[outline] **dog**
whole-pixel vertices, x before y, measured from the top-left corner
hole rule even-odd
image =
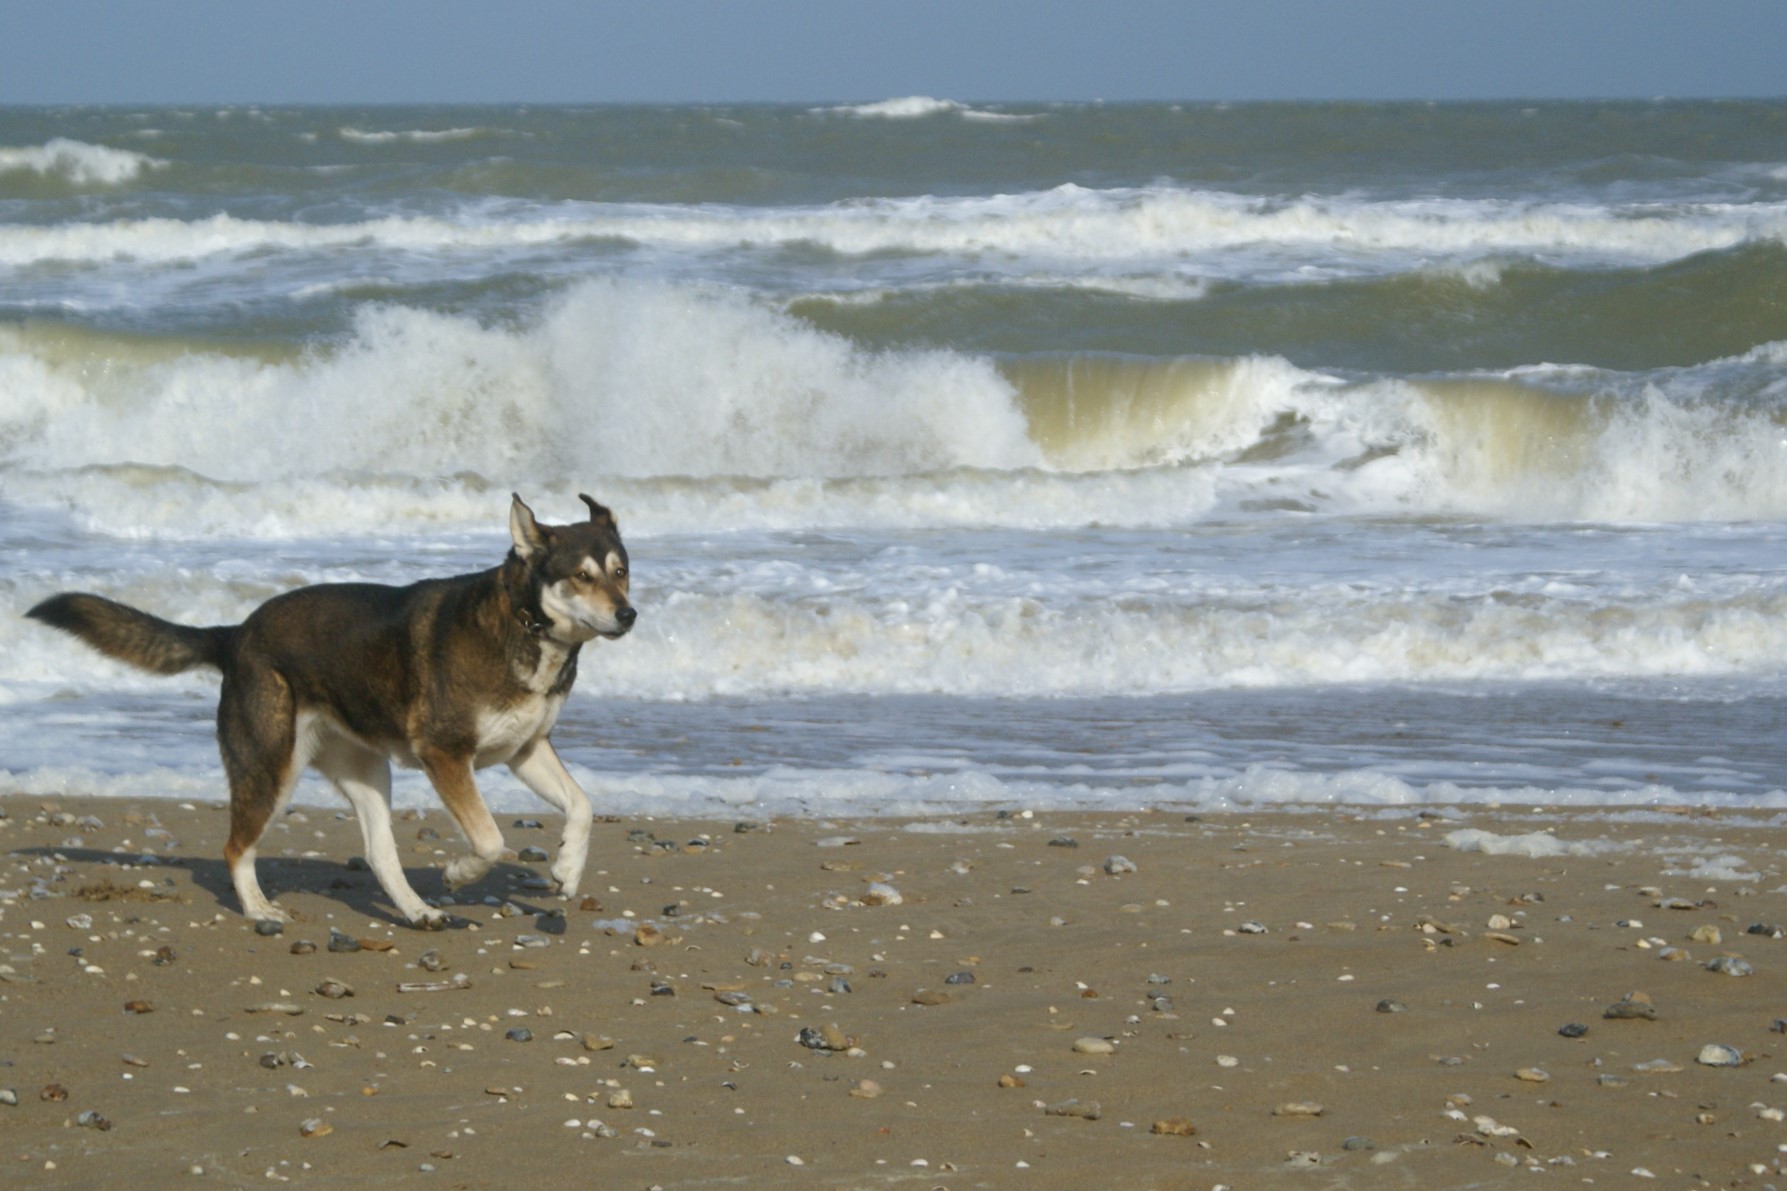
[[[172,674],[207,665],[223,674],[216,729],[230,793],[230,830],[224,856],[244,914],[257,922],[290,920],[263,892],[255,872],[256,848],[269,822],[285,806],[304,767],[314,766],[344,795],[359,817],[369,866],[400,914],[419,929],[440,929],[449,916],[425,903],[406,880],[392,833],[389,762],[422,769],[465,835],[472,851],[449,862],[442,873],[449,890],[479,880],[504,853],[504,839],[474,781],[474,770],[501,763],[566,817],[558,854],[549,871],[562,897],[574,898],[586,864],[592,823],[591,805],[548,739],[576,677],[580,649],[595,638],[618,639],[633,629],[637,615],[629,600],[628,556],[612,512],[585,494],[587,522],[543,526],[517,494],[508,516],[512,547],[499,567],[397,587],[365,583],[309,585],[268,599],[238,626],[182,626],[97,595],[63,592],[35,605],[26,615],[79,638],[102,653],[153,673]]]

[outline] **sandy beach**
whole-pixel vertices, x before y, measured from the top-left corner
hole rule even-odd
[[[1575,1184],[1765,1186],[1778,1176],[1787,1140],[1782,938],[1766,928],[1787,919],[1772,826],[1731,814],[1578,817],[1525,811],[1014,814],[921,822],[598,822],[586,899],[566,908],[531,891],[557,838],[550,818],[502,818],[516,860],[457,897],[460,928],[425,934],[393,922],[345,811],[302,806],[263,841],[263,883],[297,920],[269,936],[239,916],[219,858],[222,806],[8,795],[0,802],[0,1147],[13,1185],[39,1187],[302,1184],[503,1187],[567,1178],[602,1187],[1018,1187],[1487,1186],[1547,1173]],[[398,835],[424,896],[442,893],[436,867],[457,838],[441,811],[407,814]],[[1543,830],[1588,855],[1491,854],[1447,845],[1446,836],[1473,828],[1505,838]]]

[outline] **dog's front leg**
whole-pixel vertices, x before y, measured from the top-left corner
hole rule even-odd
[[[592,818],[590,800],[566,769],[549,740],[542,736],[509,761],[510,769],[537,795],[564,814],[565,826],[557,858],[550,870],[562,897],[571,898],[576,894],[588,856]]]
[[[444,867],[443,876],[449,889],[456,889],[482,878],[503,854],[503,838],[475,783],[470,756],[431,750],[419,756],[424,770],[446,807],[456,820],[472,849],[472,855],[457,858]]]

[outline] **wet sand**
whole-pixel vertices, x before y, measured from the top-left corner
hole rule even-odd
[[[962,1188],[1463,1187],[1530,1181],[1532,1166],[1575,1184],[1763,1186],[1780,1179],[1787,1103],[1787,940],[1747,929],[1787,921],[1778,830],[1766,820],[1697,814],[1619,820],[1497,811],[1042,814],[926,821],[598,822],[583,903],[551,902],[527,887],[547,865],[518,859],[457,896],[463,927],[427,934],[393,922],[345,811],[305,806],[276,825],[262,846],[262,883],[297,920],[267,937],[239,916],[221,861],[222,807],[11,794],[0,804],[0,1090],[0,1166],[11,1185],[37,1187],[325,1185],[693,1187]],[[1590,856],[1491,855],[1447,847],[1444,836],[1465,827],[1622,844]],[[441,894],[438,865],[459,846],[444,811],[401,819],[398,841],[423,896]],[[550,817],[502,815],[512,849],[557,847]],[[1730,976],[1704,966],[1721,955],[1741,958],[1755,974]],[[1732,1048],[1737,1067],[1698,1062],[1708,1045]],[[367,946],[332,952],[331,931]],[[1693,857],[1725,860],[1688,877]]]

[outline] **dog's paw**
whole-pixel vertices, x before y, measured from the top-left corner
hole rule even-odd
[[[452,922],[451,916],[444,911],[438,909],[430,908],[411,918],[411,926],[417,929],[427,931],[436,931],[448,929]]]
[[[245,915],[252,921],[264,921],[282,924],[292,923],[293,919],[291,915],[271,902],[264,903],[248,911]]]

